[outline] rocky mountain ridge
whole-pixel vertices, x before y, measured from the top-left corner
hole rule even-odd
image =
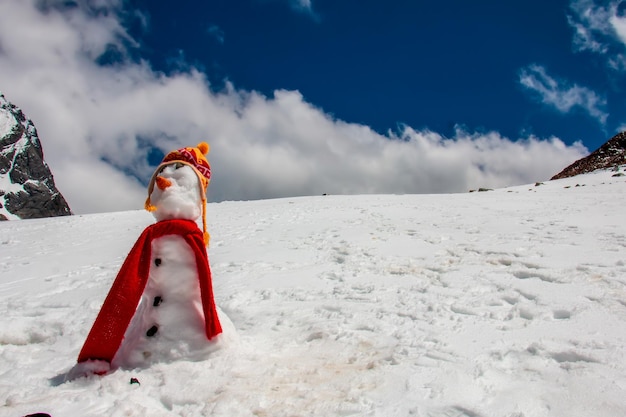
[[[601,169],[608,169],[624,165],[626,165],[626,132],[621,132],[613,137],[599,148],[586,157],[579,159],[551,178],[551,180],[566,178],[581,174],[588,173]]]
[[[10,103],[0,92],[0,220],[37,218],[70,215],[71,211],[65,199],[56,187],[52,173],[44,160],[43,150],[34,123],[26,117],[20,108]]]

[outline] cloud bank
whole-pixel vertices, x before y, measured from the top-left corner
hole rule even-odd
[[[519,75],[519,80],[520,84],[538,95],[541,101],[545,104],[553,107],[563,113],[568,113],[574,108],[580,108],[604,125],[608,117],[608,113],[604,111],[607,103],[606,100],[593,91],[587,88],[578,86],[577,84],[570,85],[562,81],[558,81],[549,75],[544,67],[534,64],[522,69]]]
[[[278,90],[270,98],[253,91],[243,91],[230,84],[222,91],[211,90],[206,75],[193,68],[173,74],[156,73],[146,61],[131,59],[129,51],[137,44],[125,30],[123,17],[134,11],[122,10],[120,2],[102,0],[76,3],[27,0],[3,0],[0,4],[0,89],[34,121],[42,141],[45,154],[58,186],[76,213],[140,209],[146,196],[146,183],[154,167],[155,149],[165,152],[207,140],[211,145],[210,159],[214,174],[209,190],[210,201],[240,200],[329,193],[415,193],[461,192],[478,187],[496,187],[545,180],[588,152],[580,143],[569,147],[557,138],[542,139],[531,137],[512,140],[497,133],[478,134],[458,130],[452,139],[430,131],[419,131],[407,126],[398,131],[382,135],[365,126],[338,120],[305,100],[299,92]],[[109,57],[102,66],[102,55]],[[304,7],[311,2],[299,1]]]

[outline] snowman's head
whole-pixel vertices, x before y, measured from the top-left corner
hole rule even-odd
[[[157,221],[176,219],[182,219],[195,220],[199,218],[202,213],[202,208],[204,203],[203,188],[201,183],[195,171],[191,166],[178,162],[174,162],[160,167],[155,178],[155,185],[150,195],[150,199],[154,209],[152,212]]]
[[[155,171],[150,181],[148,189],[148,197],[145,204],[146,210],[152,212],[158,221],[173,219],[182,219],[195,220],[202,215],[203,230],[205,243],[208,244],[209,235],[206,230],[206,192],[211,176],[211,168],[205,156],[209,151],[209,145],[203,141],[195,147],[183,148],[168,153]]]

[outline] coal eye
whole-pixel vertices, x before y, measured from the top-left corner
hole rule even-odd
[[[178,169],[183,167],[185,165],[182,163],[176,163],[175,165],[175,169]]]

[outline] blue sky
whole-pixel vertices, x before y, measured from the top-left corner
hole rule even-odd
[[[307,101],[340,119],[370,126],[380,134],[406,123],[416,129],[426,128],[451,137],[459,125],[471,131],[496,131],[513,138],[534,134],[544,137],[555,135],[567,143],[581,141],[592,151],[613,135],[624,121],[623,74],[608,65],[605,54],[579,50],[575,44],[576,22],[580,21],[573,3],[567,0],[508,2],[498,0],[471,2],[461,0],[440,2],[352,0],[307,2],[268,0],[179,1],[174,9],[168,2],[133,1],[148,22],[137,34],[142,43],[139,51],[159,70],[176,71],[181,63],[202,68],[217,89],[226,78],[238,87],[271,95],[275,89],[299,90]],[[525,75],[543,84],[557,83],[555,94],[577,86],[597,97],[597,104],[559,105],[545,101],[544,93],[521,82]],[[623,48],[617,41],[608,47]]]
[[[166,2],[150,0],[0,0],[0,91],[34,121],[57,184],[76,214],[142,208],[148,180],[164,152],[205,141],[211,143],[210,161],[214,172],[207,198],[213,202],[329,194],[448,193],[545,181],[572,162],[588,154],[626,126],[626,104],[623,95],[626,66],[626,8],[619,0],[446,1],[442,2],[347,0],[227,0]]]

